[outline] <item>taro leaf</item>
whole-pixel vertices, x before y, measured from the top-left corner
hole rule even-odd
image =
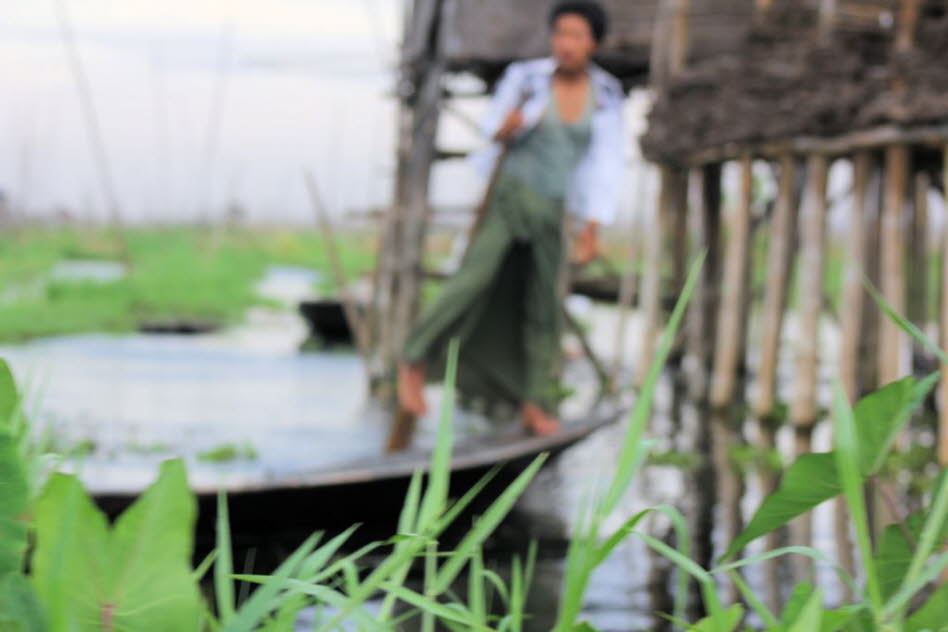
[[[37,504],[36,517],[37,546],[34,558],[34,584],[49,613],[51,632],[111,629],[116,630],[197,630],[202,614],[198,589],[190,570],[191,540],[195,514],[195,502],[188,488],[183,465],[179,460],[163,464],[159,478],[120,518],[110,533],[103,513],[97,510],[76,478],[61,474],[54,475]]]
[[[909,617],[905,624],[904,632],[943,632],[948,631],[948,582],[940,586],[928,599],[925,604]]]
[[[121,621],[126,629],[171,629],[183,631],[196,628],[201,615],[199,592],[191,574],[192,539],[196,513],[196,502],[188,486],[184,465],[181,461],[169,461],[162,465],[158,480],[118,520],[112,532],[110,543],[112,581],[111,594],[115,603],[121,603],[121,610],[116,610],[116,622]]]
[[[47,628],[44,614],[31,585],[25,575],[10,573],[0,579],[0,631],[45,632]]]
[[[919,382],[911,376],[891,383],[871,393],[858,402],[853,410],[859,446],[860,462],[860,472],[865,477],[876,474],[882,466],[896,437],[909,419],[912,412],[920,405],[940,376],[937,372]]]
[[[778,528],[823,502],[840,494],[841,490],[833,453],[829,453],[803,454],[787,469],[783,476],[778,490],[765,499],[745,529],[734,541],[721,559],[729,559],[753,540]]]
[[[8,432],[0,429],[0,577],[12,572],[18,572],[23,566],[23,558],[27,544],[28,485],[24,466],[15,440]]]
[[[910,515],[902,525],[897,524],[889,525],[885,530],[877,548],[875,556],[876,564],[884,599],[888,600],[900,587],[911,563],[914,552],[914,543],[918,542],[925,524],[927,516],[926,512],[917,512]],[[942,525],[936,551],[948,544],[948,519]],[[911,538],[911,543],[906,537],[906,531]]]
[[[0,358],[0,428],[6,428],[17,410],[19,405],[19,396],[13,375],[6,361]]]
[[[50,632],[69,630],[85,631],[101,629],[103,614],[100,607],[107,590],[108,534],[105,516],[97,510],[75,477],[54,473],[37,502],[35,510],[36,548],[33,557],[33,584],[40,600],[46,607]]]

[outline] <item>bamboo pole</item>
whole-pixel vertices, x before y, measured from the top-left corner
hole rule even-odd
[[[841,320],[841,342],[839,368],[841,385],[851,403],[855,402],[859,394],[858,366],[859,362],[859,349],[863,323],[863,308],[864,298],[863,279],[866,274],[867,210],[869,198],[872,157],[868,151],[861,151],[853,157],[853,194],[848,227],[848,237],[846,241],[847,254],[844,266]]]
[[[691,0],[674,0],[674,7],[672,19],[671,37],[669,43],[670,48],[669,61],[669,70],[672,77],[678,74],[685,68],[690,47],[690,10]]]
[[[921,0],[901,0],[898,21],[898,28],[896,36],[896,50],[899,52],[905,52],[913,47],[915,39],[915,33],[919,16]]]
[[[60,29],[60,33],[74,80],[77,88],[81,111],[99,178],[99,185],[113,225],[118,234],[119,247],[125,263],[130,265],[131,261],[129,249],[123,233],[123,223],[111,166],[98,113],[76,40],[74,29],[64,0],[56,0],[54,6]]]
[[[812,447],[812,430],[818,416],[817,401],[820,337],[820,325],[823,303],[823,271],[827,201],[826,193],[829,162],[825,156],[816,155],[808,157],[806,191],[800,219],[801,240],[800,255],[800,274],[798,288],[799,336],[797,342],[797,350],[794,391],[790,412],[791,421],[795,429],[795,451],[797,455],[809,453]],[[810,515],[806,514],[795,521],[791,526],[796,544],[808,546],[812,540],[812,524]],[[804,581],[812,573],[813,563],[808,559],[796,567],[797,581]]]
[[[687,313],[686,330],[686,358],[685,369],[688,375],[687,382],[690,396],[695,402],[703,403],[707,401],[710,382],[710,371],[714,350],[714,337],[708,334],[715,330],[715,295],[716,265],[718,257],[718,225],[720,206],[720,167],[711,168],[703,167],[692,168],[689,175],[688,228],[689,260],[693,260],[701,250],[707,249],[706,265],[694,289]]]
[[[907,191],[909,160],[908,148],[904,145],[892,145],[886,151],[884,207],[882,213],[880,239],[881,261],[880,275],[882,295],[898,313],[905,314],[904,241],[902,223]],[[896,323],[884,317],[880,323],[878,368],[880,384],[886,384],[896,380],[904,374],[904,360],[906,348],[906,337]]]
[[[867,253],[867,208],[871,183],[872,155],[865,150],[855,155],[853,161],[853,192],[848,223],[847,256],[844,264],[841,315],[841,339],[839,357],[839,370],[841,385],[850,403],[855,404],[859,394],[859,382],[860,342],[863,332],[864,291],[863,280],[867,273],[866,261]],[[841,567],[851,574],[855,571],[855,561],[849,530],[849,516],[845,499],[837,498],[834,508],[834,528],[838,560]],[[842,588],[845,600],[853,597],[851,589],[845,583]]]
[[[746,332],[742,318],[747,292],[749,257],[750,218],[753,185],[752,162],[750,155],[745,155],[740,159],[741,177],[740,192],[732,220],[724,254],[724,274],[718,312],[716,346],[711,388],[711,405],[715,408],[723,408],[732,402],[736,391],[737,373],[744,349],[743,337]]]
[[[768,250],[767,279],[762,317],[763,323],[759,366],[757,371],[754,408],[755,417],[763,423],[768,423],[773,414],[775,405],[776,375],[777,362],[788,292],[790,265],[794,240],[797,203],[795,192],[796,184],[797,159],[787,153],[780,160],[780,166],[777,195]]]
[[[943,370],[940,382],[941,395],[939,409],[938,456],[940,467],[948,467],[948,371]],[[941,344],[943,349],[948,349],[948,225],[943,230],[942,246],[941,313]],[[943,187],[944,195],[948,200],[948,146],[947,144],[943,154]]]
[[[928,323],[928,258],[929,226],[928,193],[932,182],[927,172],[921,171],[915,175],[913,191],[914,195],[911,230],[908,247],[909,259],[909,274],[907,275],[908,317],[920,330],[925,331]],[[913,345],[917,353],[924,352],[922,345]]]
[[[364,362],[365,369],[369,370],[368,358],[370,353],[368,336],[363,319],[351,291],[342,261],[337,249],[334,231],[331,221],[327,213],[315,179],[311,173],[306,171],[304,177],[311,203],[315,212],[318,225],[324,239],[330,264],[342,303],[345,316],[352,331],[357,349]]]
[[[795,238],[798,200],[797,190],[798,160],[787,153],[780,160],[777,195],[768,246],[767,277],[762,315],[763,324],[759,363],[754,391],[753,410],[760,438],[760,448],[768,452],[776,451],[776,434],[778,423],[774,416],[776,397],[776,372],[790,277],[790,266]],[[782,607],[779,572],[780,564],[779,558],[765,562],[765,585],[768,605],[775,611]],[[765,496],[777,490],[778,472],[764,465],[759,472],[761,494]],[[781,534],[776,531],[768,534],[765,545],[768,550],[776,548]]]

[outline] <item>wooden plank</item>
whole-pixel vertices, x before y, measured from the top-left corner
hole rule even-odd
[[[797,213],[796,187],[797,159],[790,155],[784,155],[780,160],[780,167],[777,196],[771,227],[771,233],[768,250],[767,279],[762,315],[763,323],[760,351],[760,361],[755,382],[754,414],[760,420],[766,420],[773,415],[775,404],[776,376],[777,363],[789,285],[791,256],[795,232],[795,221]]]
[[[726,246],[717,327],[717,338],[710,399],[713,408],[722,408],[728,406],[734,398],[736,389],[738,368],[743,356],[744,344],[743,338],[746,332],[743,319],[747,288],[749,257],[750,218],[753,182],[752,159],[750,155],[744,155],[741,159],[740,190],[730,223]]]

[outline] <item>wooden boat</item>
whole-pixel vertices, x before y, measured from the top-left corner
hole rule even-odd
[[[361,522],[358,540],[365,541],[390,537],[394,532],[412,474],[429,466],[430,453],[418,449],[339,467],[302,473],[226,490],[232,529],[245,547],[257,542],[272,544],[275,533],[282,533],[289,540],[297,540],[317,530],[335,533]],[[494,435],[477,442],[458,446],[452,458],[450,488],[452,497],[458,497],[494,468],[500,468],[466,514],[475,516],[540,454],[547,453],[554,457],[619,417],[622,409],[613,403],[600,404],[586,419],[565,422],[562,430],[553,436],[537,437],[511,433]],[[216,488],[196,488],[199,507],[198,550],[208,550],[212,544],[216,517]],[[135,499],[132,493],[106,493],[96,495],[97,504],[110,516],[116,516]]]

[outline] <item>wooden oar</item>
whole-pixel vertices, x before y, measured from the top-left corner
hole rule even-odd
[[[325,208],[315,179],[310,172],[306,171],[304,177],[320,230],[325,240],[328,257],[335,278],[346,319],[352,332],[356,347],[365,364],[367,371],[369,359],[368,335],[354,298],[352,297],[343,265],[337,249],[335,237],[332,225]]]
[[[511,146],[510,138],[501,141],[501,150],[493,166],[481,201],[475,212],[475,216],[469,231],[465,255],[485,220],[490,203],[493,199],[500,176]],[[529,93],[522,92],[514,111],[521,110],[529,98]]]

